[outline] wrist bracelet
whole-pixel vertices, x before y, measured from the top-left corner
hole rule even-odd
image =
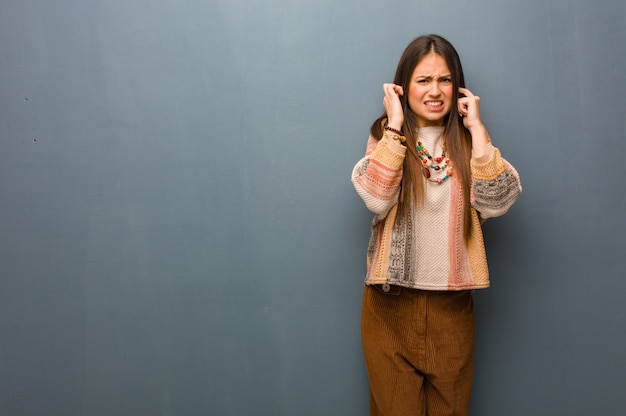
[[[389,126],[384,126],[384,129],[390,131],[399,135],[402,136],[402,132],[400,130],[393,128]]]
[[[401,135],[402,134],[391,133],[391,131],[387,129],[385,129],[389,131],[388,135],[391,139],[399,141],[401,144],[405,144],[406,140],[405,136]]]

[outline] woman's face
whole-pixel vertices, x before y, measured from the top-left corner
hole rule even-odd
[[[450,112],[454,95],[452,77],[452,75],[447,65],[445,60],[441,55],[431,52],[420,60],[414,70],[409,84],[408,101],[409,107],[417,117],[418,121],[418,127],[435,126],[442,126],[444,121],[444,117]]]

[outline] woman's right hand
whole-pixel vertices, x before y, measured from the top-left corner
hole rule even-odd
[[[403,89],[401,86],[391,83],[383,83],[384,96],[383,103],[387,116],[387,125],[397,130],[401,130],[404,122],[404,115],[402,105],[399,97],[404,95]]]

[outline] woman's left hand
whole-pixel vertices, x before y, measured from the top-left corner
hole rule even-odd
[[[487,147],[491,140],[485,126],[482,122],[480,115],[480,98],[476,96],[469,90],[465,88],[459,88],[459,92],[466,96],[458,98],[458,111],[463,119],[464,126],[470,131],[472,142],[472,155],[477,158],[482,156],[487,152]]]
[[[458,111],[463,119],[464,126],[469,130],[473,128],[482,126],[482,121],[480,115],[480,97],[476,96],[467,88],[459,88],[459,92],[466,96],[458,98]]]

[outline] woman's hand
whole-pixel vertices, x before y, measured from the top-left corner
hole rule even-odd
[[[471,131],[473,128],[482,127],[482,121],[480,115],[480,97],[476,96],[467,88],[459,88],[459,92],[466,96],[458,98],[458,111],[463,119],[464,126]]]
[[[390,83],[385,83],[383,86],[384,95],[383,104],[388,118],[387,123],[388,126],[398,130],[401,130],[404,123],[404,115],[401,102],[399,97],[404,95],[403,88],[398,85]]]
[[[491,140],[485,126],[482,122],[480,115],[480,98],[476,96],[469,90],[465,88],[459,88],[459,92],[465,96],[458,99],[458,111],[463,119],[464,126],[469,130],[472,138],[472,155],[475,157],[480,157],[485,154],[488,144]]]

